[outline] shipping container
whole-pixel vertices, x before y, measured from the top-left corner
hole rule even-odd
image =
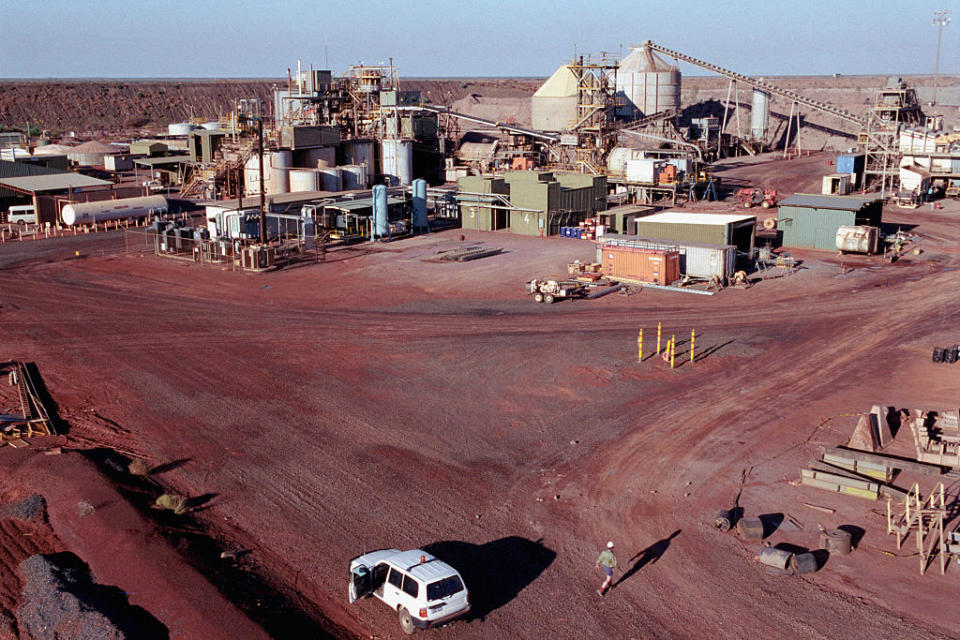
[[[665,285],[671,284],[680,279],[679,256],[678,251],[662,251],[620,246],[608,245],[603,248],[601,264],[604,275],[614,280]]]
[[[658,174],[666,164],[664,161],[651,159],[635,159],[626,161],[626,180],[631,183],[654,184]]]
[[[597,254],[597,261],[602,263],[602,253],[606,247],[629,247],[641,249],[679,252],[679,270],[681,275],[693,278],[709,280],[715,277],[722,282],[732,279],[736,269],[737,249],[734,245],[718,245],[686,242],[672,243],[634,236],[612,236],[606,235],[598,245]]]

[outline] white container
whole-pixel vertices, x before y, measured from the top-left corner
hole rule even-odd
[[[602,251],[605,246],[620,246],[661,251],[679,251],[679,264],[681,273],[690,277],[708,280],[715,277],[725,282],[733,278],[736,266],[736,247],[732,245],[714,245],[698,243],[676,243],[632,236],[626,237],[606,234],[598,244],[597,262],[602,262]]]
[[[878,253],[879,243],[879,228],[870,226],[842,226],[838,228],[836,238],[836,246],[839,251],[844,252],[874,254]]]
[[[409,186],[412,181],[412,141],[406,140],[396,140],[386,139],[381,142],[383,175],[389,180],[391,186]]]
[[[320,190],[319,181],[319,175],[316,169],[290,169],[290,192],[308,192]]]
[[[626,161],[626,178],[628,182],[646,184],[654,184],[658,173],[666,163],[662,160],[646,159],[634,159]]]
[[[93,224],[98,222],[128,219],[145,217],[154,213],[167,212],[168,206],[166,198],[162,196],[148,196],[143,197],[101,201],[67,205],[62,208],[61,217],[64,223],[69,226],[77,224]]]

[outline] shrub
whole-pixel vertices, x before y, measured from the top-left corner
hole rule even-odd
[[[164,493],[156,499],[155,506],[158,508],[171,511],[178,515],[183,513],[186,511],[187,503],[186,497],[173,493]]]
[[[130,474],[138,476],[146,476],[150,474],[150,466],[142,459],[134,459],[129,465],[128,470]]]

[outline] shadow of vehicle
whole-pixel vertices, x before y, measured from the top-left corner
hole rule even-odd
[[[463,578],[470,593],[471,613],[466,619],[484,619],[488,614],[509,602],[538,577],[555,559],[556,553],[542,544],[541,540],[533,541],[517,536],[510,536],[479,545],[458,541],[441,541],[422,547],[428,552],[457,569]]]

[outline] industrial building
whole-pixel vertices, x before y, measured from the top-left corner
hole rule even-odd
[[[709,213],[690,213],[678,211],[667,211],[636,219],[633,232],[639,236],[652,239],[706,244],[719,246],[734,245],[740,253],[751,254],[755,244],[756,216],[741,214]]]
[[[867,226],[880,227],[882,217],[882,200],[876,197],[860,196],[831,196],[812,194],[794,194],[779,203],[777,227],[782,234],[782,245],[789,247],[806,247],[822,249],[835,249],[837,233],[840,227]]]
[[[461,209],[461,223],[464,228],[491,231],[502,229],[525,235],[542,236],[559,235],[561,227],[575,225],[598,212],[606,209],[607,189],[605,177],[579,174],[527,171],[506,172],[502,178],[469,176],[458,180],[458,199]]]

